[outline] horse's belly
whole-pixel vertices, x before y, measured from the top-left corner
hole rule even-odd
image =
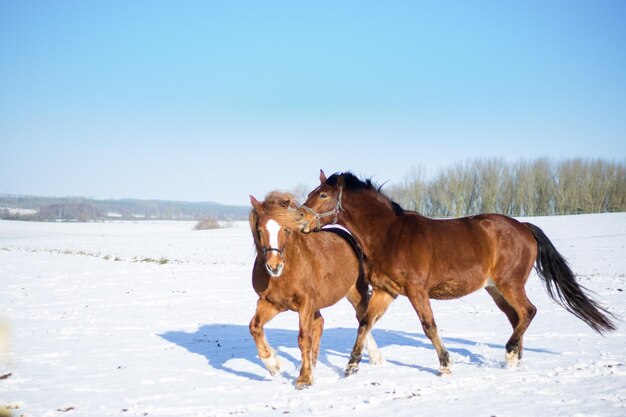
[[[479,289],[484,287],[487,280],[480,277],[470,279],[465,279],[453,278],[440,282],[429,289],[429,297],[433,299],[445,300],[458,298],[469,294],[478,290]]]

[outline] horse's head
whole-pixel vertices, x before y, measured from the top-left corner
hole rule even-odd
[[[296,225],[293,220],[296,206],[295,200],[290,194],[276,193],[270,193],[262,204],[253,195],[250,198],[253,209],[250,215],[250,224],[258,255],[264,258],[266,268],[271,277],[278,277],[282,274],[286,261],[286,248],[293,234],[293,229]]]
[[[333,223],[337,223],[339,215],[342,209],[343,179],[342,175],[334,175],[330,178],[334,181],[329,181],[322,170],[320,170],[320,185],[309,194],[305,203],[300,206],[298,222],[298,227],[302,232],[307,233],[320,230],[322,226]]]

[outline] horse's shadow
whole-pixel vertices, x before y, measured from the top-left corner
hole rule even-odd
[[[264,367],[257,355],[257,351],[247,325],[235,324],[209,324],[201,327],[194,332],[171,331],[158,335],[164,339],[180,346],[193,353],[204,356],[212,367],[235,375],[254,380],[264,380],[267,378],[254,373],[238,370],[227,365],[229,361],[236,358],[246,360]],[[341,356],[349,358],[356,333],[356,328],[329,328],[324,330],[320,349],[319,362],[335,370],[339,375],[343,375],[343,369],[331,363],[328,355]],[[423,334],[394,330],[374,329],[372,333],[379,347],[383,347],[395,345],[434,350],[433,346]],[[300,364],[300,356],[295,357],[285,350],[292,348],[298,349],[298,330],[292,330],[265,328],[267,340],[279,351],[279,356],[288,359],[297,369]],[[489,366],[495,361],[458,345],[479,346],[478,342],[457,338],[443,338],[444,344],[450,345],[449,351],[460,355],[468,359],[470,363],[479,366]],[[439,374],[436,369],[401,362],[393,358],[386,358],[387,362],[400,366],[412,367],[424,372]],[[480,345],[505,351],[503,345],[485,343]],[[542,349],[525,348],[526,351],[554,354],[554,352]]]

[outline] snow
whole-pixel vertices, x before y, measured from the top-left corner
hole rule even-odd
[[[5,207],[0,207],[0,211],[8,211],[9,214],[14,215],[29,215],[34,214],[38,212],[38,210],[32,209],[17,208]]]
[[[0,379],[0,403],[12,407],[14,416],[345,416],[357,413],[361,416],[617,416],[626,416],[626,338],[623,322],[618,321],[618,330],[603,337],[550,300],[534,271],[526,290],[539,311],[524,338],[525,356],[515,370],[504,366],[504,345],[511,332],[508,322],[484,291],[453,301],[433,301],[433,307],[440,333],[453,361],[450,377],[437,377],[438,359],[406,297],[398,298],[375,327],[374,336],[386,361],[381,365],[369,365],[366,356],[358,374],[344,379],[343,372],[357,331],[353,309],[344,301],[324,311],[325,329],[313,387],[303,391],[293,389],[301,356],[297,345],[298,322],[296,313],[282,313],[266,326],[268,340],[276,350],[284,372],[272,378],[258,357],[247,327],[257,301],[249,279],[254,255],[248,224],[239,221],[230,228],[195,232],[192,222],[39,223],[0,221]],[[540,226],[569,260],[581,283],[594,292],[596,298],[618,316],[626,317],[626,213],[524,219]]]

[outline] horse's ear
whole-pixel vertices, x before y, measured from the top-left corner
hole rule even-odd
[[[345,186],[345,177],[344,175],[340,175],[338,178],[337,183],[338,187],[340,187],[340,188]]]
[[[264,211],[262,203],[259,202],[254,196],[250,195],[250,200],[253,207],[259,214],[263,213]]]
[[[320,183],[323,184],[326,182],[327,178],[323,170],[320,169],[320,173],[319,180],[320,178]]]

